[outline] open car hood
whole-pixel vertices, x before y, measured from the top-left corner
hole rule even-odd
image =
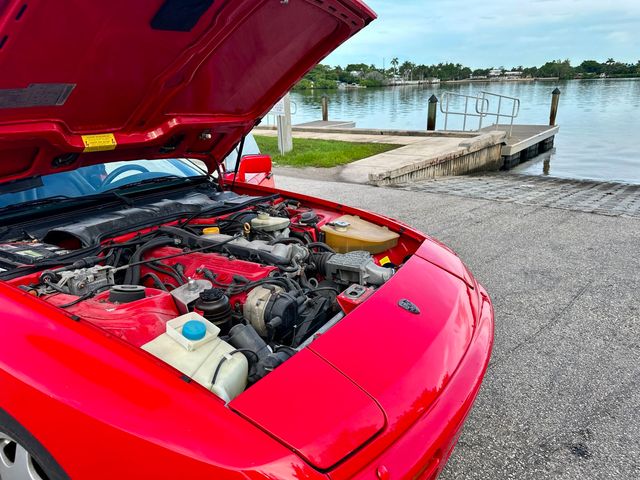
[[[128,0],[92,1],[0,0],[0,178],[0,182],[57,172],[91,164],[128,159],[186,157],[203,159],[211,170],[268,111],[310,68],[376,17],[360,0],[148,0],[140,3]]]

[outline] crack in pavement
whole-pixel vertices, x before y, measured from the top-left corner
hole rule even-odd
[[[526,337],[503,355],[501,359],[497,359],[495,362],[490,362],[487,370],[494,370],[524,345],[529,343],[540,335],[545,330],[558,324],[564,315],[588,289],[595,281],[591,280],[581,288],[557,314],[552,317],[549,321],[544,323],[533,333]]]

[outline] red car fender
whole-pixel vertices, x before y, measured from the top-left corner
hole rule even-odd
[[[56,460],[71,478],[111,479],[116,478],[214,478],[219,479],[266,478],[324,478],[287,449],[227,409],[222,401],[195,383],[181,378],[180,374],[143,351],[132,347],[89,324],[68,316],[44,302],[14,287],[0,282],[0,302],[2,337],[0,352],[0,407],[15,419],[35,437]]]

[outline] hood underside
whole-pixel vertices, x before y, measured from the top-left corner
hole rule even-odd
[[[310,68],[376,17],[360,0],[150,0],[136,3],[128,0],[92,1],[0,0],[0,113],[0,182],[61,171],[95,163],[138,158],[190,157],[204,159],[211,170],[254,125]]]

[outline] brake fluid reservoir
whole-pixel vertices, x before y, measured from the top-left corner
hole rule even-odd
[[[220,329],[196,313],[191,312],[169,321],[166,325],[166,332],[141,347],[143,349],[164,361],[203,386],[227,402],[231,401],[246,388],[248,373],[248,362],[243,354],[230,354],[236,349],[218,337]],[[212,379],[218,370],[214,385]]]
[[[321,227],[321,231],[325,234],[325,242],[339,253],[347,253],[352,251],[363,250],[367,251],[373,254],[380,253],[396,246],[400,235],[391,231],[386,227],[382,227],[362,219],[357,216],[345,215],[336,219],[332,222]]]
[[[260,231],[271,232],[276,231],[283,230],[289,227],[291,221],[287,218],[277,217],[271,217],[268,213],[263,212],[259,212],[256,218],[251,219],[251,227],[256,230]]]

